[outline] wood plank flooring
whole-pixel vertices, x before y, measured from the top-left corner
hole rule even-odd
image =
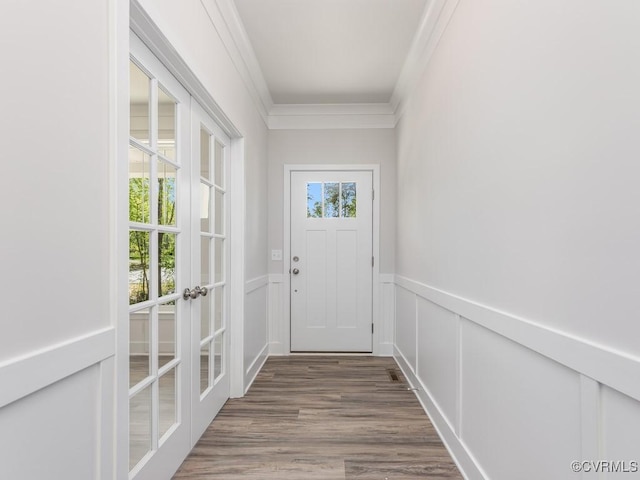
[[[269,358],[245,398],[229,400],[175,475],[173,479],[208,480],[220,479],[229,480],[249,479],[272,480],[398,480],[421,479],[463,479],[413,393],[409,391],[400,370],[391,358],[349,356],[291,356]],[[399,381],[393,381],[390,372],[398,374]]]

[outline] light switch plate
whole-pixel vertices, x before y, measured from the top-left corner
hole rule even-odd
[[[283,255],[282,250],[272,250],[271,253],[271,259],[274,261],[282,261],[283,257]]]

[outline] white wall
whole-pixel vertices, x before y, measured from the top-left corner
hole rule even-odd
[[[192,0],[177,2],[169,0],[140,0],[141,5],[186,62],[242,136],[244,140],[245,162],[245,207],[246,211],[245,228],[245,277],[247,284],[260,278],[267,279],[267,127],[228,50],[211,20],[220,15],[214,0]],[[245,348],[243,366],[245,386],[252,378],[248,371],[259,360],[265,360],[261,353],[267,344],[266,321],[266,305],[257,307],[254,299],[247,295],[245,299],[245,318],[243,344]]]
[[[396,347],[398,359],[421,390],[420,396],[471,478],[509,479],[572,478],[571,460],[634,460],[627,441],[636,441],[640,423],[640,356],[637,287],[640,283],[640,227],[640,190],[635,179],[640,175],[640,147],[637,131],[640,126],[640,63],[631,61],[640,46],[640,6],[633,0],[610,3],[593,0],[523,2],[461,0],[424,73],[408,100],[398,128]]]
[[[3,141],[0,205],[2,236],[0,252],[2,304],[0,335],[0,477],[25,479],[58,478],[83,480],[109,477],[112,467],[110,446],[113,442],[113,372],[114,338],[110,306],[109,81],[109,1],[89,2],[64,0],[53,3],[3,2],[0,12],[0,51],[4,73],[0,79],[4,99],[0,122]]]

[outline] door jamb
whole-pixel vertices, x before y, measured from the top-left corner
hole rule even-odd
[[[380,330],[382,326],[380,319],[380,302],[376,301],[380,296],[380,271],[379,267],[380,237],[380,166],[376,164],[317,165],[319,164],[301,165],[284,164],[284,182],[283,215],[284,233],[283,238],[284,242],[283,251],[283,311],[281,329],[283,333],[283,343],[284,355],[291,355],[291,308],[290,275],[289,271],[291,267],[291,218],[290,214],[291,202],[291,173],[297,171],[372,171],[372,183],[374,192],[373,205],[373,219],[372,243],[374,260],[372,280],[372,321],[374,330],[372,336],[372,354],[377,357],[380,353]]]

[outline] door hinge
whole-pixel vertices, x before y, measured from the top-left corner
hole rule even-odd
[[[375,190],[372,190],[372,200],[375,200]]]
[[[374,331],[374,325],[372,322],[371,327],[371,332],[373,335]]]
[[[375,258],[376,257],[372,256],[372,267],[374,267],[375,263]]]

